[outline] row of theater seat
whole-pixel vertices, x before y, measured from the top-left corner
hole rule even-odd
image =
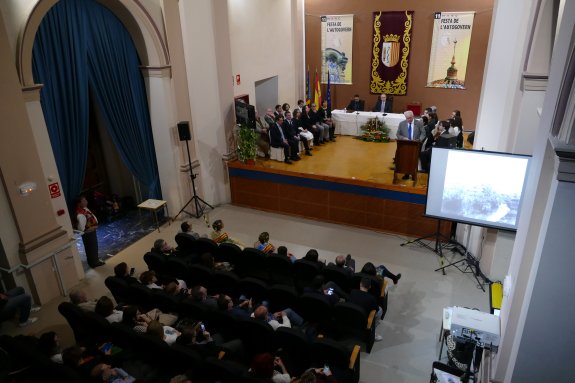
[[[218,245],[209,238],[195,239],[177,234],[176,239],[179,251],[189,256],[179,257],[167,257],[150,251],[144,255],[144,260],[150,270],[154,270],[158,275],[166,275],[185,280],[190,287],[198,282],[207,288],[216,275],[211,269],[196,262],[199,254],[209,253],[213,256],[216,262],[226,262],[234,266],[233,273],[240,277],[252,277],[260,279],[270,284],[283,284],[296,287],[300,293],[306,287],[310,287],[314,278],[318,275],[323,275],[326,281],[331,281],[335,283],[344,291],[349,293],[352,288],[358,288],[361,278],[366,277],[372,280],[371,292],[379,299],[383,299],[385,295],[382,290],[382,281],[377,277],[361,273],[349,274],[343,269],[334,265],[323,266],[319,263],[298,258],[293,264],[289,259],[275,254],[267,255],[254,248],[240,249],[237,245],[226,243]],[[386,302],[380,302],[381,306],[386,310]],[[221,284],[218,280],[217,284]]]
[[[110,324],[103,318],[92,312],[85,312],[68,302],[63,302],[58,308],[61,314],[65,317],[72,328],[79,343],[92,345],[110,341],[143,362],[158,368],[163,376],[173,376],[191,369],[194,373],[193,382],[259,382],[247,374],[247,364],[256,353],[267,352],[275,353],[279,350],[288,370],[292,376],[299,376],[306,368],[330,365],[337,375],[338,382],[358,383],[359,379],[359,346],[335,341],[330,339],[317,338],[310,342],[300,331],[288,328],[281,328],[274,332],[263,323],[253,320],[238,320],[236,325],[230,326],[227,330],[234,337],[242,339],[246,352],[242,359],[230,360],[220,354],[219,357],[202,355],[189,347],[178,345],[169,346],[163,341],[144,334],[139,334],[123,324],[116,323]],[[206,319],[206,328],[215,327],[215,320]],[[236,323],[233,318],[226,323]],[[229,334],[221,333],[225,337]],[[219,313],[225,316],[228,313]]]
[[[334,339],[346,341],[351,340],[365,345],[365,351],[369,353],[373,346],[375,338],[375,310],[367,315],[362,308],[352,303],[342,302],[331,305],[326,297],[319,294],[305,293],[300,296],[293,287],[282,285],[267,286],[264,282],[257,279],[248,277],[240,280],[234,290],[230,290],[223,285],[214,285],[209,292],[216,294],[223,294],[236,296],[240,293],[252,299],[254,303],[264,301],[268,302],[270,312],[275,312],[290,308],[296,312],[307,322],[314,325],[316,331]],[[161,290],[152,290],[142,285],[135,284],[129,285],[122,279],[115,277],[109,277],[104,281],[117,302],[135,305],[145,311],[158,307],[161,311],[177,313],[181,317],[192,318],[206,321],[211,323],[217,332],[226,333],[231,329],[236,329],[236,321],[230,315],[220,316],[218,310],[210,310],[207,305],[197,302],[168,295]],[[231,273],[220,272],[218,275]]]

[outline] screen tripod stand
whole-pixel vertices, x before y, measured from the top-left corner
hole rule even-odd
[[[469,227],[467,234],[467,240],[466,247],[461,246],[462,250],[461,254],[464,258],[441,267],[434,271],[442,271],[443,275],[445,275],[445,269],[452,266],[456,268],[461,272],[465,274],[472,273],[479,287],[485,292],[484,283],[480,283],[479,277],[480,275],[484,277],[480,269],[479,260],[476,259],[468,250],[470,238],[471,227]],[[460,268],[459,264],[463,264],[464,262],[466,265],[464,269]]]
[[[422,247],[426,248],[440,256],[441,260],[441,265],[445,264],[444,263],[444,258],[442,249],[444,245],[441,244],[441,241],[447,242],[451,242],[449,238],[445,237],[440,230],[441,220],[438,218],[437,223],[436,231],[433,233],[426,236],[407,241],[401,244],[400,246],[404,246],[412,244],[417,244]],[[424,241],[431,241],[435,239],[435,245],[436,246],[432,247]],[[443,269],[443,273],[445,276],[445,272]]]
[[[204,212],[207,207],[214,209],[214,207],[205,201],[197,195],[195,185],[195,180],[197,176],[193,171],[189,147],[189,141],[191,137],[189,129],[189,124],[186,122],[178,123],[178,129],[179,133],[180,141],[185,141],[186,145],[190,176],[192,183],[192,189],[193,195],[190,200],[186,203],[174,218],[175,221],[179,215],[184,212],[191,216],[198,218],[202,216]],[[189,212],[185,210],[192,202],[195,209],[195,214]]]

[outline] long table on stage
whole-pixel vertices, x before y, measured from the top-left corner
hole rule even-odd
[[[390,139],[396,139],[396,136],[399,123],[406,118],[403,114],[391,113],[384,114],[380,112],[356,112],[348,113],[344,110],[332,110],[331,115],[333,121],[335,125],[335,134],[350,135],[356,136],[361,135],[361,126],[366,124],[371,119],[376,118],[380,121],[384,121],[390,130],[389,135]]]

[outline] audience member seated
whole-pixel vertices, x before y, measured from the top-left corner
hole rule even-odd
[[[304,287],[304,293],[317,294],[326,297],[329,303],[333,305],[339,302],[340,298],[345,300],[347,297],[347,295],[338,285],[331,281],[326,282],[323,275],[316,275],[313,280],[311,287]]]
[[[318,110],[318,117],[320,121],[325,125],[323,126],[328,126],[328,131],[329,133],[327,139],[332,141],[336,141],[335,136],[335,128],[333,122],[331,118],[331,111],[328,107],[327,100],[323,100],[322,104]]]
[[[238,339],[235,339],[225,342],[223,337],[219,334],[211,334],[207,329],[204,323],[200,321],[193,324],[185,325],[181,330],[181,334],[177,337],[176,342],[177,344],[189,347],[197,351],[202,355],[206,357],[211,356],[216,356],[220,351],[224,351],[228,354],[236,355],[240,355],[243,350],[242,342]]]
[[[213,230],[210,236],[213,241],[219,244],[222,243],[232,243],[237,245],[243,248],[243,244],[240,242],[231,238],[227,232],[223,231],[224,227],[223,221],[218,219],[219,220],[214,221],[212,225]]]
[[[282,106],[279,104],[277,104],[274,109],[275,109],[274,113],[274,117],[282,116],[283,118],[283,113]]]
[[[167,344],[172,345],[180,334],[180,332],[170,326],[162,325],[158,320],[151,320],[148,324],[146,333],[158,338],[166,342]]]
[[[311,103],[311,112],[315,117],[315,125],[321,132],[321,142],[325,143],[330,141],[330,126],[326,122],[326,117],[325,112],[321,107],[318,111],[316,103]]]
[[[49,331],[41,335],[38,342],[38,350],[52,361],[59,364],[63,364],[62,355],[62,350],[59,339],[58,335],[53,331]]]
[[[106,296],[102,296],[96,303],[95,312],[103,317],[110,323],[118,323],[122,322],[123,312],[114,308],[114,304],[110,298]]]
[[[286,138],[290,146],[290,159],[293,161],[298,161],[302,159],[298,154],[300,150],[300,141],[304,146],[306,155],[311,156],[309,144],[307,140],[301,136],[296,124],[292,119],[291,111],[287,111],[285,114],[285,118],[282,127],[285,139]]]
[[[255,356],[251,363],[249,371],[250,375],[265,381],[270,381],[274,383],[288,383],[292,380],[281,358],[279,357],[275,357],[269,353],[263,353]],[[275,370],[279,367],[280,371]]]
[[[85,311],[91,311],[91,312],[95,311],[97,300],[93,299],[89,300],[85,291],[80,289],[77,289],[70,291],[69,295],[71,303],[79,307]]]
[[[161,239],[157,239],[154,243],[153,247],[150,251],[163,255],[167,257],[174,256],[178,256],[180,255],[175,248],[168,244],[165,240]]]
[[[284,116],[280,115],[276,117],[276,118],[274,123],[270,126],[270,144],[272,148],[283,148],[284,154],[284,162],[288,164],[292,164],[290,151],[291,147],[289,142],[283,131],[282,127],[284,122]]]
[[[141,283],[142,284],[151,289],[163,289],[162,285],[157,284],[158,280],[155,271],[151,270],[148,270],[141,273],[139,278]]]
[[[257,146],[260,152],[263,153],[264,157],[268,159],[270,158],[270,148],[269,129],[269,125],[266,118],[261,119],[260,114],[256,111],[255,119],[256,127],[255,129],[257,134]]]
[[[381,307],[379,307],[376,299],[369,291],[371,287],[371,280],[368,278],[362,278],[360,284],[359,289],[352,289],[349,297],[348,302],[353,303],[361,307],[365,312],[368,317],[372,310],[376,310],[375,321],[375,327],[376,329],[381,320],[381,316],[383,311]],[[376,341],[381,341],[382,339],[381,335],[377,334],[376,333],[375,338]]]
[[[270,108],[269,107],[266,111],[266,114],[264,115],[264,119],[268,126],[268,130],[270,126],[275,123],[275,117],[276,117],[273,110]]]
[[[353,98],[350,102],[346,108],[346,110],[349,114],[349,112],[364,111],[365,107],[365,103],[364,100],[360,100],[360,96],[356,93]]]
[[[140,283],[137,278],[133,277],[134,269],[129,270],[128,266],[126,262],[122,262],[120,263],[114,267],[114,271],[115,277],[116,277],[123,280],[129,284],[138,284]]]
[[[172,326],[177,322],[178,316],[174,314],[164,313],[158,309],[153,309],[146,313],[142,314],[136,306],[129,305],[123,308],[122,323],[130,327],[135,331],[142,334],[147,332],[148,325],[152,320],[156,320],[163,325]]]
[[[378,276],[383,282],[383,278],[386,277],[392,280],[394,284],[397,284],[402,275],[400,272],[396,275],[392,273],[383,265],[376,267],[371,262],[367,262],[362,268],[361,273],[363,273],[374,276]]]
[[[432,145],[420,153],[420,158],[422,170],[424,172],[429,172],[432,155],[432,148],[435,147],[445,147],[445,146],[440,139],[441,136],[450,136],[449,129],[450,123],[444,120],[439,122],[434,130],[432,130],[432,138],[431,136]]]
[[[322,269],[325,264],[325,262],[321,262],[319,259],[319,255],[316,249],[310,249],[302,259],[313,262],[316,262]]]
[[[310,368],[303,373],[298,379],[293,380],[293,383],[337,383],[337,381],[331,371],[331,369],[319,368]]]
[[[163,287],[164,292],[169,295],[179,298],[183,299],[184,298],[188,298],[191,294],[190,290],[187,288],[183,288],[176,282],[172,281],[167,284]]]
[[[284,116],[285,117],[286,112],[288,112],[291,108],[289,104],[290,103],[286,103],[282,104],[282,113]]]
[[[304,322],[302,318],[291,309],[289,308],[282,311],[270,314],[266,306],[262,304],[263,305],[258,306],[251,315],[254,318],[258,320],[264,321],[267,323],[275,330],[280,327],[292,327],[292,323],[296,327],[300,327]]]
[[[259,236],[257,241],[254,244],[254,248],[255,248],[261,251],[266,254],[270,254],[276,251],[276,249],[274,245],[269,242],[269,233],[267,232],[262,232]]]
[[[181,232],[195,239],[196,239],[200,238],[200,234],[192,230],[192,226],[188,221],[184,221],[181,225]],[[204,234],[202,237],[206,237],[208,236]]]
[[[30,317],[30,313],[40,310],[37,308],[32,309],[32,299],[30,295],[26,293],[23,287],[16,287],[4,293],[0,293],[0,321],[14,318],[18,312],[18,326],[23,327],[27,326],[36,322],[39,319],[35,317]]]
[[[227,311],[232,315],[238,318],[249,318],[253,312],[252,299],[246,299],[240,300],[240,304],[236,305],[235,306],[233,301],[228,295],[220,294],[217,300],[217,304],[220,311]]]
[[[335,266],[341,268],[346,271],[346,272],[350,277],[354,274],[355,270],[355,260],[351,258],[353,257],[349,254],[345,257],[342,255],[338,255],[336,258],[335,262]],[[330,263],[331,266],[334,263]]]
[[[318,127],[316,123],[318,118],[317,113],[312,111],[307,104],[303,110],[302,110],[300,118],[302,126],[302,128],[312,133],[314,146],[319,146],[322,142],[323,134],[322,129]]]
[[[100,381],[108,383],[130,383],[135,381],[136,379],[121,368],[113,367],[109,364],[104,363],[100,363],[93,367],[91,373],[91,377],[96,381]]]
[[[311,141],[313,142],[314,137],[313,133],[309,131],[307,127],[302,118],[302,112],[296,109],[293,113],[293,122],[299,132],[299,135],[302,141],[305,140],[308,142],[309,151],[313,150],[313,148],[309,147],[309,142]],[[311,157],[311,151],[309,154],[305,153]]]
[[[279,256],[283,256],[288,258],[292,263],[296,261],[297,258],[292,254],[288,252],[288,251],[287,247],[283,246],[279,246],[277,249],[277,253]]]
[[[191,300],[205,305],[207,308],[214,309],[218,309],[217,300],[216,300],[220,295],[212,296],[208,296],[206,287],[201,286],[193,286],[191,294]]]

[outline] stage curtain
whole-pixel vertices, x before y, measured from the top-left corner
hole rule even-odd
[[[47,13],[39,27],[33,47],[33,73],[35,82],[44,85],[41,91],[41,103],[50,140],[65,197],[69,205],[74,197],[79,194],[82,188],[87,158],[89,118],[88,79],[86,60],[86,20],[88,15],[84,2],[71,2],[66,0],[58,3]]]
[[[372,52],[370,84],[370,93],[375,94],[379,94],[384,93],[390,95],[406,95],[407,91],[409,59],[411,47],[411,36],[413,24],[414,11],[399,11],[395,12],[373,12],[373,29]]]
[[[91,37],[88,42],[88,62],[90,81],[90,88],[112,139],[123,161],[130,171],[147,190],[142,192],[143,199],[152,198],[159,199],[161,195],[160,186],[145,87],[140,69],[140,63],[135,48],[128,32],[118,19],[109,10],[98,6],[98,11],[91,13],[89,28]]]
[[[145,88],[136,51],[130,36],[119,20],[108,10],[93,0],[60,0],[43,19],[36,37],[33,53],[33,66],[35,81],[43,84],[41,102],[62,185],[68,204],[82,189],[87,158],[89,125],[89,96],[91,92],[121,158],[130,171],[146,188],[142,193],[144,198],[161,198],[161,193]]]

